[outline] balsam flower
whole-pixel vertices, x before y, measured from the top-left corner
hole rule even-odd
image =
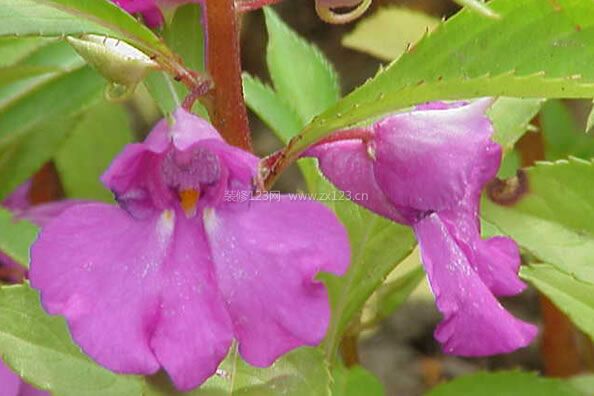
[[[163,22],[163,16],[161,10],[163,8],[194,2],[197,3],[201,3],[205,0],[111,0],[117,5],[126,11],[132,14],[141,14],[146,24],[147,25],[152,28],[159,27]]]
[[[500,164],[501,147],[490,139],[493,131],[490,120],[483,114],[491,100],[479,100],[470,104],[458,103],[454,104],[432,103],[418,107],[414,111],[390,115],[362,131],[362,139],[328,141],[310,150],[309,154],[318,158],[320,167],[325,176],[340,189],[351,192],[353,197],[369,197],[356,203],[397,222],[412,226],[419,242],[422,259],[438,308],[444,316],[434,335],[441,342],[446,353],[468,356],[480,356],[509,352],[529,344],[536,334],[536,327],[515,318],[502,307],[495,296],[509,296],[521,292],[525,286],[517,276],[520,263],[518,248],[511,238],[497,237],[481,240],[478,215],[481,190],[485,183],[494,177]]]
[[[84,351],[102,365],[118,373],[152,374],[164,367],[179,390],[187,390],[197,386],[214,373],[234,339],[238,341],[240,355],[254,366],[268,366],[281,355],[298,346],[318,344],[326,333],[330,312],[326,288],[314,278],[320,270],[342,275],[349,263],[349,246],[345,229],[328,209],[314,201],[294,201],[285,196],[267,200],[237,198],[250,196],[259,158],[226,144],[210,123],[179,109],[171,126],[163,119],[143,143],[129,145],[114,161],[101,179],[115,194],[119,207],[97,203],[79,205],[68,210],[44,227],[32,248],[31,285],[40,290],[43,305],[48,313],[65,315],[74,339]]]

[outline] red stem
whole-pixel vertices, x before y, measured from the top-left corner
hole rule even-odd
[[[211,115],[212,122],[229,144],[251,151],[251,144],[247,114],[243,96],[240,55],[239,29],[234,0],[207,0],[205,5],[207,28],[207,68],[215,84]]]
[[[277,3],[282,0],[236,0],[236,8],[238,12],[246,12],[255,10],[263,7],[269,5]]]

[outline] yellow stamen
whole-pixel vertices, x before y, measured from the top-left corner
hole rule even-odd
[[[196,190],[192,189],[183,190],[179,192],[180,203],[186,215],[191,216],[195,214],[196,207],[197,203],[200,198],[200,192]]]

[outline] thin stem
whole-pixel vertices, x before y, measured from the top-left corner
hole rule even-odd
[[[239,30],[234,0],[206,0],[205,6],[207,30],[207,68],[215,84],[211,113],[211,120],[222,135],[229,143],[247,150],[251,150],[251,142],[246,108],[244,103],[241,73]]]

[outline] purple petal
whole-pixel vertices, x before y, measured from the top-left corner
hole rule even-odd
[[[435,337],[441,342],[446,353],[464,356],[483,356],[510,352],[529,344],[536,335],[537,328],[514,317],[503,308],[470,265],[466,256],[437,214],[431,214],[414,226],[421,250],[421,255],[436,301],[437,306],[444,318],[436,330]]]
[[[28,180],[15,189],[12,193],[1,202],[2,206],[12,211],[16,211],[23,210],[27,208],[31,205],[29,198],[29,193],[31,186],[31,182],[32,181]]]
[[[307,155],[318,158],[320,170],[340,190],[347,192],[349,196],[354,197],[353,201],[370,210],[400,223],[407,223],[404,217],[386,197],[377,184],[373,168],[374,164],[367,145],[363,141],[353,140],[348,140],[319,145],[308,151]]]
[[[224,356],[231,340],[230,322],[215,287],[207,248],[198,224],[190,225],[184,215],[166,211],[143,220],[135,219],[119,208],[102,204],[89,204],[71,208],[46,226],[33,246],[30,276],[32,285],[41,291],[42,302],[48,313],[65,315],[74,339],[96,361],[116,372],[136,374],[152,374],[162,366],[168,371],[178,388],[185,390],[198,385],[213,372]]]
[[[18,396],[21,383],[20,378],[6,366],[0,359],[0,396]]]
[[[376,159],[375,174],[379,185],[393,204],[423,211],[437,211],[449,208],[454,203],[462,199],[468,189],[472,189],[476,180],[475,174],[477,164],[481,164],[485,147],[491,146],[490,137],[493,131],[491,123],[484,113],[491,100],[480,100],[466,106],[442,110],[424,110],[401,113],[390,116],[375,124]]]
[[[317,345],[325,335],[330,317],[330,309],[326,289],[315,277],[321,270],[339,275],[345,272],[349,263],[350,251],[346,231],[329,209],[315,201],[293,201],[284,195],[278,202],[253,201],[205,211],[205,227],[212,251],[220,289],[226,301],[233,321],[235,335],[239,342],[239,351],[246,361],[257,366],[268,366],[281,355],[296,347],[304,345]]]

